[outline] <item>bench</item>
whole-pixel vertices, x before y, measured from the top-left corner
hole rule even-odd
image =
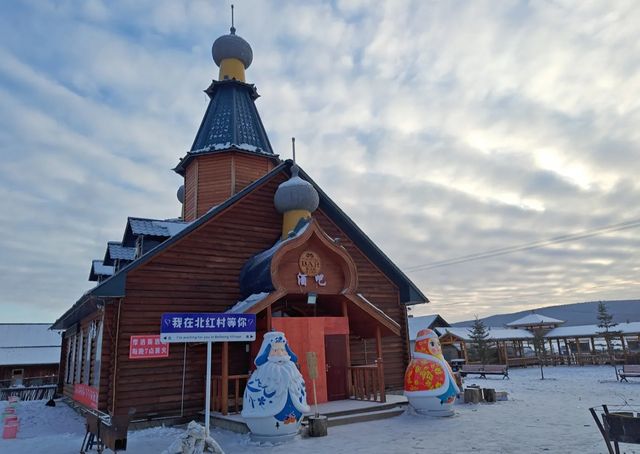
[[[504,365],[463,365],[460,371],[461,376],[464,377],[468,374],[478,374],[482,378],[487,378],[486,375],[502,375],[504,379],[509,378],[508,373],[508,366]]]
[[[618,376],[620,377],[620,381],[624,381],[628,382],[627,377],[640,377],[640,365],[633,365],[625,364],[622,369],[618,369]]]

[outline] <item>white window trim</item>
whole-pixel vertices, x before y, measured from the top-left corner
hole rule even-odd
[[[98,388],[100,383],[102,344],[103,338],[104,318],[104,315],[98,323],[98,327],[97,332],[98,332],[97,339],[97,343],[95,353],[95,361],[93,382],[92,385],[96,388]]]

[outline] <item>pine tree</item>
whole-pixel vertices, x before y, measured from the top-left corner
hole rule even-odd
[[[598,327],[603,329],[598,333],[603,335],[607,346],[607,350],[610,358],[612,361],[613,355],[611,341],[614,334],[619,334],[619,331],[615,331],[611,329],[617,325],[613,320],[613,315],[609,314],[608,310],[604,302],[600,301],[598,305],[598,312],[597,316],[598,322]]]
[[[474,347],[479,357],[482,364],[486,364],[488,357],[489,344],[487,340],[490,334],[487,329],[483,322],[476,316],[474,322],[472,326],[468,331]]]

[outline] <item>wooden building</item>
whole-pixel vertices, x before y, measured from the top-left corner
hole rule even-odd
[[[37,323],[18,323],[14,324],[0,324],[0,400],[11,394],[19,395],[23,400],[43,396],[49,394],[46,389],[57,382],[61,345],[61,336],[59,332],[49,330],[49,324]]]
[[[173,170],[185,178],[178,195],[182,203],[182,214],[178,219],[160,220],[129,217],[121,242],[109,242],[103,263],[93,263],[92,275],[99,284],[84,295],[55,322],[53,328],[65,330],[59,381],[61,393],[81,404],[109,414],[122,414],[135,407],[137,418],[191,417],[204,407],[206,346],[202,344],[159,344],[160,315],[171,312],[240,312],[257,314],[258,335],[256,343],[215,343],[213,351],[214,396],[213,409],[224,413],[237,409],[262,333],[272,329],[283,330],[300,359],[302,374],[307,376],[305,352],[316,351],[319,365],[318,401],[374,397],[384,401],[385,390],[401,389],[409,355],[406,305],[429,302],[419,290],[301,168],[290,161],[281,161],[272,149],[254,103],[258,96],[254,86],[245,82],[244,72],[254,58],[250,47],[232,28],[231,34],[220,37],[213,45],[213,57],[221,72],[206,91],[211,99],[191,149]]]

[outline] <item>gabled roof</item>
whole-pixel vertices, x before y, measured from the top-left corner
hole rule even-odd
[[[448,327],[451,325],[438,314],[431,314],[433,315],[418,316],[414,316],[408,317],[408,322],[409,340],[415,340],[417,336],[418,331],[428,328],[428,329],[432,329],[435,327]]]
[[[488,327],[487,331],[489,334],[487,340],[510,340],[529,339],[533,339],[534,335],[528,331],[523,329],[519,329],[492,327]],[[468,327],[448,327],[444,328],[439,328],[435,330],[442,336],[448,333],[465,341],[471,341],[470,330],[472,329]]]
[[[113,275],[114,271],[114,267],[112,266],[104,265],[102,260],[93,260],[89,277],[89,281],[97,281],[101,276],[105,277]]]
[[[597,325],[581,325],[577,326],[558,327],[553,329],[546,334],[545,337],[550,338],[577,337],[581,336],[588,337],[592,336],[596,337],[600,335],[604,332],[604,328],[602,328]],[[640,322],[632,322],[628,323],[621,323],[609,328],[609,331],[627,335],[633,334],[640,335]]]
[[[191,223],[178,219],[161,220],[145,218],[128,217],[124,235],[121,244],[126,247],[132,247],[135,243],[135,239],[140,235],[162,238],[169,238],[187,227]]]
[[[564,321],[560,320],[550,317],[535,313],[533,313],[509,323],[506,325],[511,327],[526,326],[534,326],[555,325],[564,323]]]
[[[195,155],[225,151],[233,149],[251,153],[264,155],[277,159],[274,153],[254,102],[259,97],[254,85],[234,80],[213,81],[206,92],[211,99],[190,151],[186,155],[174,169],[179,174],[183,174],[188,163]]]
[[[60,356],[61,337],[59,331],[53,331],[49,330],[49,324],[37,323],[31,324],[0,324],[0,366],[11,365],[46,364],[54,364],[59,362]]]
[[[103,262],[106,265],[114,265],[116,260],[121,260],[130,261],[134,260],[135,256],[135,247],[125,247],[119,242],[108,242],[107,248]]]
[[[286,160],[230,198],[210,210],[176,234],[121,269],[115,274],[84,294],[81,298],[54,323],[53,328],[58,329],[66,328],[77,321],[79,313],[90,314],[92,304],[95,308],[95,297],[102,297],[112,298],[125,296],[126,275],[130,271],[145,263],[152,258],[205,224],[210,220],[227,209],[281,172],[286,172],[290,175],[292,160]],[[405,304],[416,304],[429,302],[428,298],[415,285],[329,197],[320,188],[301,168],[299,176],[311,183],[319,193],[320,199],[320,207],[327,215],[382,272],[386,274],[399,289],[401,302]]]

